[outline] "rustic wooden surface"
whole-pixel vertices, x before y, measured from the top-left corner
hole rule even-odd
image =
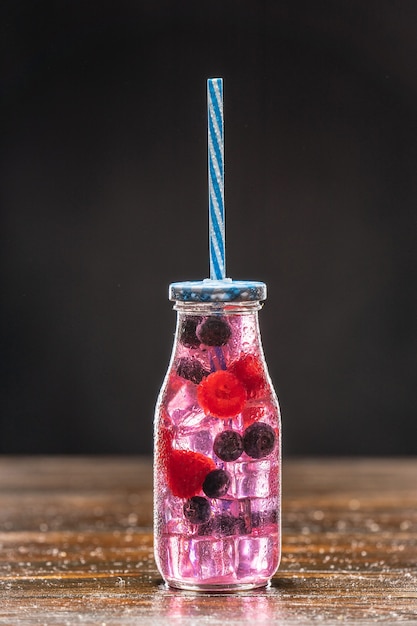
[[[283,557],[281,566],[269,589],[232,595],[196,594],[165,589],[154,565],[152,549],[152,514],[151,463],[149,459],[115,458],[0,458],[0,624],[96,625],[159,625],[165,623],[192,626],[259,624],[267,625],[330,624],[417,623],[417,460],[290,460],[284,465]]]

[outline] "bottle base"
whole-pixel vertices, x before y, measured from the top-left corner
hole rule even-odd
[[[168,588],[186,591],[200,592],[221,593],[236,593],[244,591],[248,591],[261,588],[267,588],[270,584],[270,578],[253,582],[231,583],[217,583],[213,582],[199,583],[169,579],[165,580],[165,583]]]

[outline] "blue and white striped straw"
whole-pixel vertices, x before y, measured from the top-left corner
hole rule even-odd
[[[209,189],[209,241],[210,263],[210,279],[215,280],[222,280],[226,277],[225,256],[225,222],[224,199],[224,134],[223,111],[223,81],[220,77],[207,80],[208,120],[208,167]]]

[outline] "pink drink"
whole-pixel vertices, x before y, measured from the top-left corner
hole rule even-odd
[[[155,422],[155,554],[158,567],[165,581],[173,587],[194,590],[242,590],[266,585],[278,566],[280,559],[280,416],[278,404],[265,364],[258,325],[259,300],[265,299],[264,283],[234,283],[233,297],[231,286],[215,291],[216,297],[235,298],[233,302],[218,302],[206,286],[190,303],[188,291],[182,288],[186,283],[179,283],[181,289],[170,291],[178,312],[177,329],[171,361],[157,404]],[[248,295],[241,285],[263,285],[262,289]]]

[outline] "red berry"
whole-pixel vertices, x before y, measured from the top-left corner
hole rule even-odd
[[[164,427],[162,427],[159,432],[159,440],[158,445],[160,453],[162,457],[167,458],[171,451],[172,447],[173,434],[172,431]]]
[[[182,387],[184,385],[184,381],[182,377],[178,375],[175,371],[171,371],[170,375],[169,376],[168,385],[166,391],[166,396],[172,396],[176,394]]]
[[[158,457],[163,471],[166,472],[168,460],[171,453],[173,436],[172,425],[166,410],[162,406],[157,432],[157,443]]]
[[[216,466],[213,460],[200,453],[183,450],[172,450],[168,459],[167,470],[167,481],[173,495],[182,498],[191,498],[200,492],[204,481],[208,473],[213,470]]]
[[[247,392],[248,398],[253,398],[260,397],[264,391],[266,386],[266,381],[262,362],[259,358],[252,354],[242,354],[240,358],[231,364],[228,371],[234,374],[244,386]]]
[[[253,406],[248,405],[242,413],[244,429],[253,423],[263,418],[265,414],[265,407],[257,405]]]
[[[244,387],[234,374],[223,370],[219,370],[211,374],[198,385],[197,392],[197,398],[200,405],[206,413],[219,418],[230,418],[235,416],[242,411],[245,404],[247,395]]]

